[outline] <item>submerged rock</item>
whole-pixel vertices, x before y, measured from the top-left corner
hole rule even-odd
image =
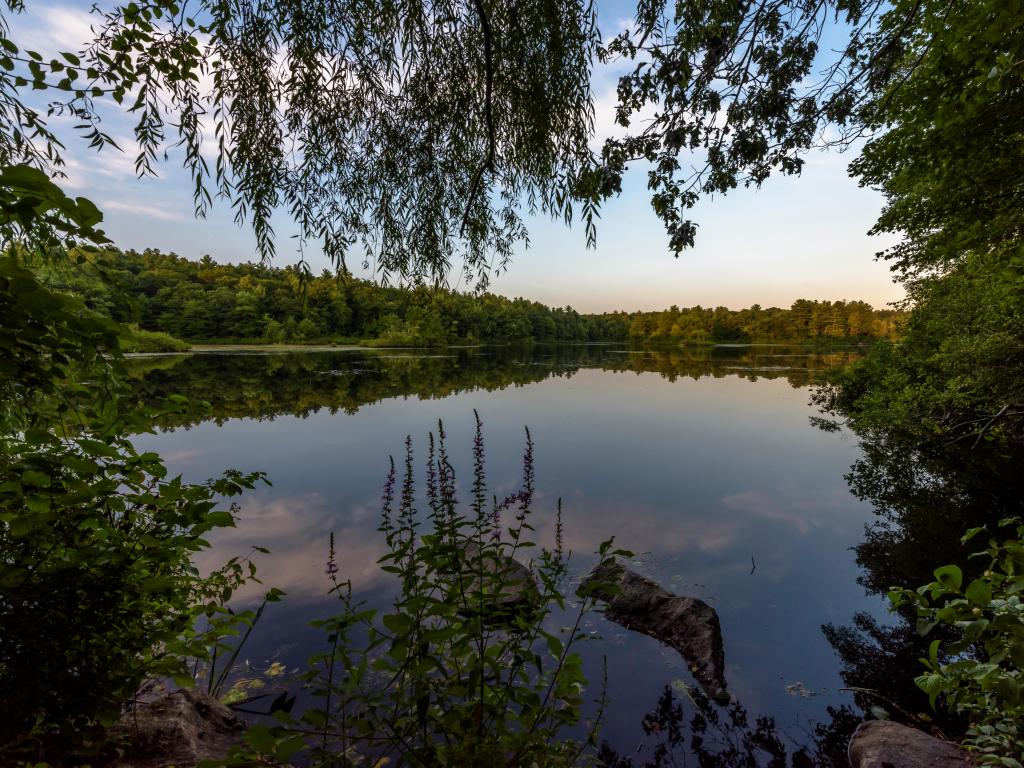
[[[109,732],[111,757],[105,765],[121,768],[163,768],[167,766],[190,768],[205,759],[218,759],[226,757],[233,746],[239,744],[246,725],[231,709],[215,699],[201,692],[183,689],[152,702],[140,704],[131,712],[124,716]]]
[[[592,588],[596,596],[607,602],[604,616],[628,629],[641,632],[662,642],[680,653],[698,682],[707,695],[721,705],[730,701],[724,674],[724,649],[719,619],[713,607],[696,598],[675,596],[652,581],[629,570],[617,562],[609,561],[596,567],[580,588],[580,594]]]
[[[863,723],[858,727],[850,741],[848,751],[851,768],[966,768],[974,764],[967,753],[951,742],[941,740],[916,729],[891,721],[871,720]]]

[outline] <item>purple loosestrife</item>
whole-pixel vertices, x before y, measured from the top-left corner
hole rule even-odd
[[[415,519],[416,511],[414,506],[415,494],[414,468],[413,464],[414,460],[411,435],[407,435],[405,442],[405,462],[397,522],[399,535],[404,531],[408,537],[409,550],[407,554],[407,565],[411,569],[415,558],[413,552],[416,545],[415,534],[417,524]]]
[[[336,561],[335,534],[332,530],[329,537],[329,554],[325,572],[334,583],[338,572],[338,567]]]
[[[440,498],[438,486],[438,468],[436,463],[434,434],[430,432],[428,438],[427,477],[426,477],[428,505],[430,509],[430,515],[436,526],[440,520]]]
[[[450,530],[454,530],[456,514],[457,501],[455,487],[455,473],[447,455],[446,444],[446,434],[442,422],[438,421],[438,445],[437,464],[438,472],[439,508],[447,515],[446,525]]]
[[[411,435],[407,435],[405,442],[405,470],[402,485],[399,513],[400,526],[411,526],[415,515],[414,500],[415,493],[414,484],[413,452]]]
[[[562,565],[564,558],[563,523],[562,520],[562,501],[559,497],[557,504],[555,539],[555,548],[554,553],[555,561],[558,566]]]
[[[474,408],[475,430],[473,442],[474,471],[473,494],[474,500],[472,506],[478,520],[482,520],[484,516],[484,509],[486,494],[484,444],[482,432],[482,422],[477,411]]]
[[[384,485],[382,497],[382,521],[380,530],[386,534],[390,533],[392,529],[392,504],[394,500],[394,494],[396,479],[395,463],[393,457],[389,456],[389,470],[386,481]]]
[[[504,511],[518,504],[518,511],[515,518],[517,526],[521,527],[530,511],[534,495],[534,479],[535,475],[532,438],[529,428],[525,428],[526,440],[523,458],[523,479],[521,489],[507,496],[499,503],[495,497],[491,518],[491,522],[494,528],[492,536],[495,540],[500,537],[501,516]]]

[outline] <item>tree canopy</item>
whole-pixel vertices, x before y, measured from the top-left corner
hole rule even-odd
[[[923,3],[919,4],[919,18],[903,52],[899,72],[861,112],[865,125],[883,131],[869,142],[850,168],[863,184],[880,188],[887,203],[874,229],[903,236],[885,255],[906,285],[914,310],[899,349],[883,349],[842,380],[832,394],[831,404],[867,429],[900,429],[930,440],[1020,439],[1024,430],[1024,255],[1022,250],[1024,150],[1024,37],[1020,34],[1024,13],[1021,2]]]
[[[482,278],[509,258],[513,243],[525,237],[523,209],[571,219],[573,182],[588,160],[593,118],[589,73],[597,41],[595,8],[582,0],[509,4],[458,0],[427,4],[415,2],[178,2],[159,0],[102,6],[94,38],[80,51],[39,54],[4,36],[0,90],[6,107],[0,130],[0,165],[26,161],[59,168],[63,146],[39,113],[28,106],[22,90],[32,88],[56,93],[51,111],[74,116],[84,137],[96,148],[115,143],[99,123],[110,100],[133,113],[140,152],[135,165],[140,174],[153,173],[163,152],[178,148],[194,180],[196,213],[203,215],[216,194],[229,200],[240,221],[250,220],[264,258],[275,250],[270,216],[280,208],[290,211],[305,238],[316,238],[340,267],[353,247],[386,274],[441,279],[457,259]],[[9,0],[8,10],[21,10],[21,3]]]

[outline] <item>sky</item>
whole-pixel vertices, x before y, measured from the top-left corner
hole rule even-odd
[[[570,229],[542,218],[529,219],[530,248],[519,247],[508,269],[492,278],[490,290],[510,297],[521,296],[553,306],[571,306],[583,312],[657,310],[671,306],[789,306],[795,299],[864,300],[879,308],[904,296],[902,288],[894,283],[887,265],[873,256],[896,242],[890,237],[869,237],[867,233],[884,204],[880,193],[859,187],[846,173],[853,152],[811,152],[800,177],[773,176],[759,189],[742,189],[702,201],[690,216],[699,224],[696,246],[674,259],[663,227],[651,208],[644,169],[638,168],[627,174],[621,195],[602,206],[596,248],[587,248],[582,225]],[[195,259],[208,254],[218,262],[235,263],[258,259],[252,230],[235,225],[230,207],[220,200],[204,221],[194,218],[189,177],[173,161],[159,166],[159,178],[136,178],[130,119],[112,112],[103,126],[126,151],[91,150],[73,136],[67,140],[67,192],[91,198],[105,213],[104,229],[118,247],[129,249],[155,248]],[[89,36],[89,4],[36,0],[23,15],[12,19],[12,40],[42,52],[80,49]],[[612,130],[617,72],[598,68],[593,81],[598,135]],[[284,214],[276,217],[277,253],[275,265],[296,262],[295,228]],[[599,5],[602,32],[606,38],[627,24],[628,11],[616,0]],[[307,250],[306,258],[315,271],[329,265],[319,252]]]

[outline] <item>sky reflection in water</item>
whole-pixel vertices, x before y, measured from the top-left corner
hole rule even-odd
[[[819,629],[823,623],[846,623],[857,609],[884,616],[884,607],[855,583],[858,572],[850,547],[860,542],[871,509],[851,496],[843,477],[858,452],[849,435],[824,433],[809,425],[808,376],[825,361],[807,350],[766,347],[653,354],[601,347],[554,352],[461,351],[445,358],[357,352],[302,355],[279,368],[265,356],[196,356],[140,365],[141,387],[211,399],[220,424],[197,417],[193,426],[137,438],[138,447],[162,451],[172,471],[198,481],[227,467],[267,471],[274,485],[243,496],[239,528],[218,534],[200,566],[209,567],[258,543],[274,551],[258,560],[262,580],[289,593],[267,616],[248,654],[256,659],[277,652],[289,665],[303,662],[321,638],[304,623],[328,610],[324,566],[329,532],[336,533],[340,569],[370,601],[384,602],[390,586],[374,564],[384,547],[376,528],[388,454],[401,455],[405,435],[412,434],[418,461],[425,455],[427,434],[443,419],[457,472],[468,479],[474,408],[483,418],[491,492],[500,496],[518,486],[525,425],[534,434],[537,475],[537,540],[551,543],[556,500],[563,499],[566,542],[581,573],[599,542],[614,535],[618,545],[637,552],[633,567],[674,592],[704,598],[718,609],[724,633],[729,688],[751,713],[775,714],[779,727],[795,736],[830,705],[844,701],[836,656]],[[670,680],[691,680],[680,657],[653,641],[597,619],[591,627],[605,638],[588,649],[591,678],[599,677],[598,656],[607,652],[612,703],[607,734],[623,747],[635,744],[638,722]],[[799,681],[805,697],[786,689]]]

